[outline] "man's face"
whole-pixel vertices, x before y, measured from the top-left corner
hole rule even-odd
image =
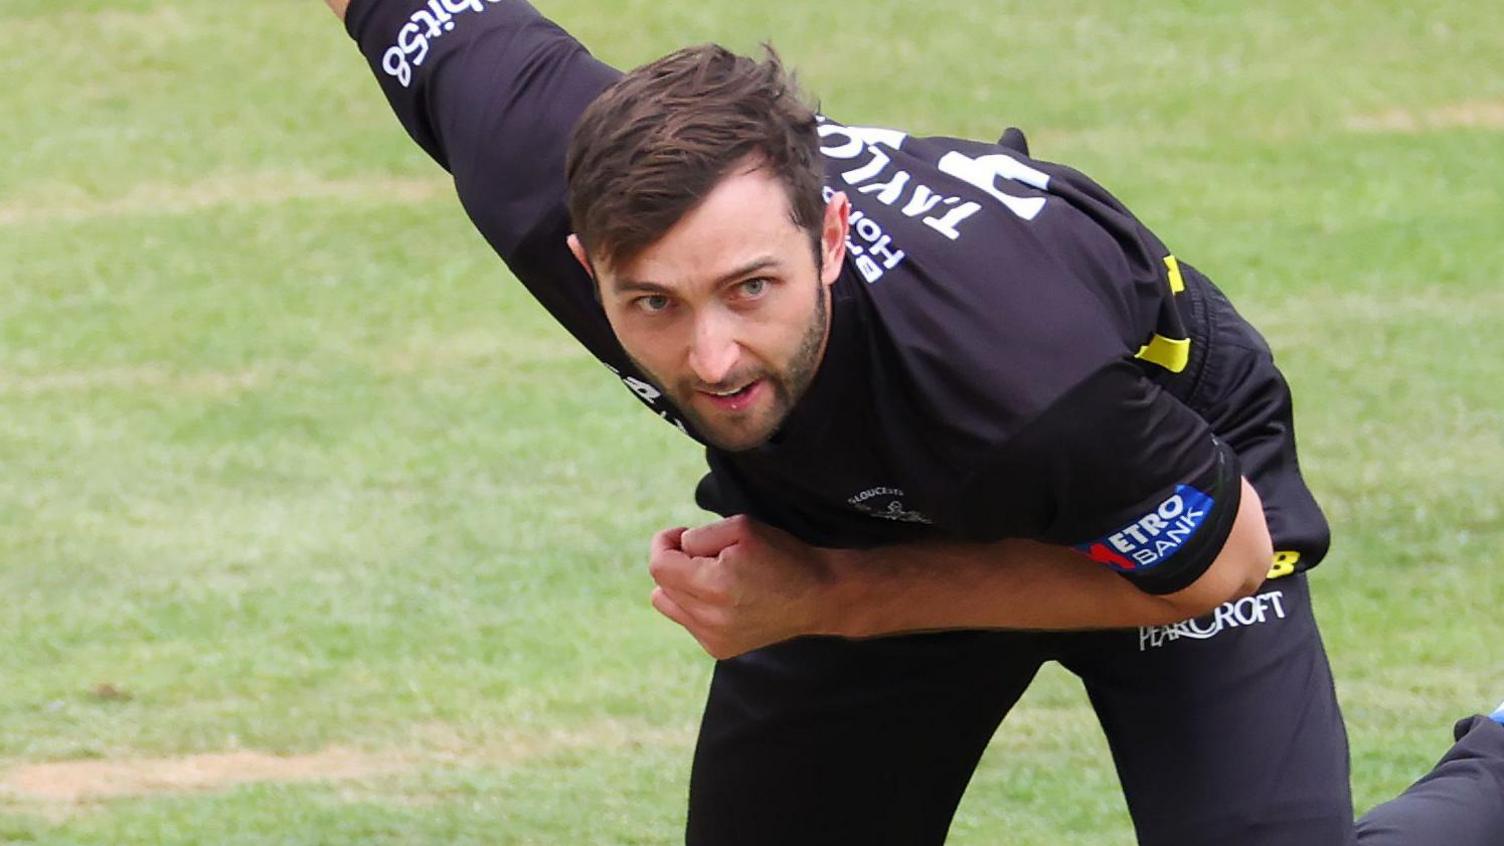
[[[638,367],[664,390],[704,437],[723,450],[745,450],[766,442],[810,384],[822,357],[829,328],[828,289],[838,276],[843,261],[849,205],[840,193],[828,204],[821,228],[818,263],[809,233],[793,223],[786,188],[764,169],[735,168],[709,195],[657,241],[623,267],[594,266],[603,308],[620,342]],[[578,240],[571,236],[570,246],[585,264]]]

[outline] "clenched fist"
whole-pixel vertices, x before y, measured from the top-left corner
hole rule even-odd
[[[652,538],[649,568],[656,585],[651,598],[656,609],[688,630],[711,656],[721,660],[801,635],[838,633],[839,627],[834,617],[842,605],[830,551],[815,547],[748,517],[739,515],[696,528],[669,528]]]

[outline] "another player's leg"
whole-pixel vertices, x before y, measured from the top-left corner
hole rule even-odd
[[[717,664],[693,765],[687,839],[690,844],[777,846],[840,844],[922,846],[942,843],[961,794],[999,721],[1022,693],[1039,667],[1034,636],[1022,633],[958,632],[852,641],[829,638],[803,638]]]
[[[1458,722],[1453,730],[1457,741],[1432,771],[1395,799],[1377,806],[1357,822],[1358,840],[1361,846],[1428,846],[1435,843],[1450,846],[1497,846],[1504,843],[1504,704],[1489,717],[1477,716]]]

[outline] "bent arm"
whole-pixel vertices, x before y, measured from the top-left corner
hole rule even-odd
[[[651,546],[649,571],[657,584],[651,598],[655,608],[690,632],[713,657],[724,659],[802,635],[830,635],[856,638],[955,629],[1077,630],[1162,625],[1199,616],[1230,600],[1250,594],[1265,578],[1273,552],[1258,495],[1242,480],[1243,492],[1233,523],[1207,568],[1188,586],[1171,593],[1153,594],[1073,550],[1031,541],[1007,540],[985,543],[912,543],[861,551],[818,548],[743,514],[693,529],[673,528],[657,533]]]
[[[828,576],[822,605],[828,610],[829,634],[858,637],[943,629],[976,628],[1067,630],[1163,625],[1206,614],[1223,602],[1251,594],[1263,581],[1272,560],[1272,545],[1258,495],[1246,480],[1242,481],[1242,499],[1228,538],[1207,570],[1187,588],[1161,596],[1143,592],[1121,576],[1069,549],[1025,540],[1008,540],[985,544],[912,544],[861,550],[822,550]]]
[[[340,20],[344,20],[346,9],[349,4],[350,0],[326,0],[327,4]]]

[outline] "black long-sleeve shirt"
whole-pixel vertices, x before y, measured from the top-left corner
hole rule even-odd
[[[833,291],[832,324],[825,356],[810,388],[768,444],[740,453],[706,447],[710,471],[697,492],[701,504],[720,513],[746,512],[821,546],[865,546],[939,538],[982,540],[1020,537],[1073,546],[1153,593],[1180,590],[1206,570],[1226,539],[1239,505],[1240,458],[1199,411],[1166,388],[1205,361],[1204,305],[1212,289],[1102,188],[1073,169],[1029,158],[1018,145],[910,135],[896,130],[847,126],[823,115],[819,128],[827,194],[844,190],[852,204],[848,257]],[[694,430],[625,355],[595,297],[592,282],[565,247],[569,231],[563,161],[571,130],[588,103],[620,75],[521,0],[354,0],[346,20],[400,121],[417,143],[453,175],[462,203],[481,234],[545,308],[652,410],[698,440]],[[1313,565],[1327,546],[1325,525],[1291,463],[1259,470],[1294,475],[1292,507],[1265,500],[1277,544],[1305,549],[1301,568]]]

